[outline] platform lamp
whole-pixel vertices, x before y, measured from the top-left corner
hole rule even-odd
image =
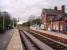
[[[4,31],[4,13],[2,13],[3,17],[3,33]]]

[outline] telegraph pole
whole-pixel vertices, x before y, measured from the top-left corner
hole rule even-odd
[[[4,31],[4,12],[3,14],[3,33]]]

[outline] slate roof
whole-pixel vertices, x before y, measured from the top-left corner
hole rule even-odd
[[[66,16],[67,18],[67,13],[63,14],[64,15],[60,14],[55,17],[55,20],[60,20],[65,18]]]
[[[64,17],[67,17],[67,13],[62,13],[62,10],[58,10],[52,9],[47,9],[43,8],[42,12],[46,13],[48,15],[55,15],[55,16],[52,20],[54,21],[64,19]]]
[[[67,18],[67,13],[66,13],[62,16],[66,16]]]
[[[62,11],[60,10],[48,9],[44,9],[44,7],[42,11],[45,12],[47,13],[45,14],[52,15],[57,15],[62,13]]]
[[[55,19],[56,20],[61,20],[63,16],[60,14],[56,16]]]

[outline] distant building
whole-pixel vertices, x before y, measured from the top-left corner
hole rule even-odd
[[[54,9],[43,9],[41,14],[42,20],[42,22],[46,28],[46,30],[49,28],[52,30],[64,32],[67,32],[67,13],[65,13],[65,6],[63,4],[61,7],[61,11],[60,9],[59,11],[56,5]]]

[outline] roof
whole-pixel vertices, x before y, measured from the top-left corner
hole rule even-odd
[[[56,16],[52,19],[53,21],[56,20],[54,21],[64,19],[64,17],[67,17],[67,13],[62,13],[62,10],[58,10],[52,9],[47,9],[43,8],[42,12],[46,13],[48,15],[52,15]]]
[[[62,16],[66,16],[67,18],[67,13],[66,13]]]
[[[60,20],[65,18],[63,17],[67,17],[67,13],[63,14],[64,15],[60,14],[55,17],[55,20]]]
[[[57,15],[62,13],[62,11],[61,10],[49,9],[43,9],[42,11],[47,13],[45,14],[52,15]]]
[[[60,14],[56,16],[55,19],[55,20],[59,20],[62,19],[63,16]]]

